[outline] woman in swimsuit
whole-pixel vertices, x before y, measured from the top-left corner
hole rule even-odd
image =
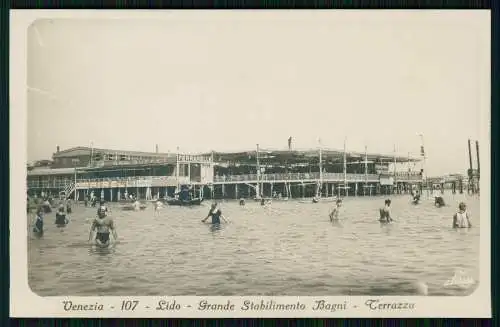
[[[217,225],[220,224],[220,218],[222,218],[227,224],[227,221],[223,215],[222,214],[221,210],[218,208],[217,203],[213,203],[211,206],[211,208],[206,218],[205,218],[201,221],[204,222],[210,217],[212,218],[211,220],[211,224]]]
[[[92,232],[96,231],[95,237],[95,241],[98,246],[105,247],[109,246],[110,242],[110,230],[113,234],[114,240],[116,241],[118,237],[114,224],[113,219],[107,216],[106,210],[101,206],[98,211],[98,217],[94,219],[90,230],[89,241],[91,240]]]
[[[64,227],[68,224],[69,220],[68,220],[64,211],[64,205],[61,204],[59,208],[58,212],[56,212],[56,216],[55,223],[57,227]]]

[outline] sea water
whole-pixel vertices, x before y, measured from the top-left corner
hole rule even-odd
[[[409,196],[392,196],[392,213],[395,223],[385,226],[378,222],[378,209],[383,206],[385,197],[345,197],[338,223],[331,223],[328,216],[333,203],[302,203],[297,200],[275,202],[263,208],[258,202],[248,201],[244,207],[236,201],[225,201],[220,204],[223,214],[230,222],[216,229],[200,221],[208,214],[210,202],[194,207],[163,207],[155,217],[152,203],[145,211],[122,211],[117,203],[110,205],[120,240],[109,249],[100,249],[88,244],[88,231],[97,209],[74,205],[70,225],[61,229],[54,226],[55,213],[46,215],[44,236],[38,239],[28,235],[29,284],[33,291],[42,296],[55,295],[79,296],[170,295],[277,295],[303,296],[312,295],[468,295],[477,287],[479,268],[479,197],[451,193],[444,196],[447,207],[435,208],[432,199],[425,199],[418,205],[413,205]],[[471,214],[472,229],[452,230],[452,218],[460,201],[465,201]],[[469,281],[466,286],[451,282],[464,277]]]

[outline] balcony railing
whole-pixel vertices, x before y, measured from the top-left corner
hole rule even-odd
[[[284,174],[286,173],[274,174],[260,174],[260,181],[293,181],[316,180],[320,180],[320,175],[319,171],[314,173],[292,173]],[[248,174],[244,175],[214,176],[214,182],[234,182],[257,181],[257,174]],[[362,182],[366,180],[374,182],[379,181],[379,176],[375,174],[346,174],[347,181],[355,181]],[[344,173],[323,173],[323,180],[344,181]]]
[[[175,176],[141,176],[139,177],[121,177],[107,178],[77,179],[77,188],[93,188],[126,187],[153,187],[174,186],[178,183],[190,183],[188,176],[180,176],[178,182]],[[314,172],[316,173],[260,174],[260,180],[270,182],[320,180],[320,172]],[[66,179],[64,180],[52,180],[46,181],[32,180],[28,180],[27,185],[29,189],[38,188],[44,189],[48,188],[65,189],[74,183],[74,179]],[[214,176],[214,183],[249,182],[257,182],[257,174],[246,174],[244,175]],[[378,182],[380,177],[378,174],[347,174],[345,179],[349,182]],[[396,181],[421,181],[421,176],[417,174],[400,173],[395,176]],[[323,181],[344,182],[344,174],[340,173],[323,173]],[[192,178],[191,182],[199,182],[200,178]],[[387,175],[390,177],[395,175]]]
[[[43,188],[65,189],[74,182],[74,179],[68,180],[70,179],[66,180],[53,180],[45,181],[31,180],[33,181],[28,180],[27,182],[27,186],[29,189],[36,188],[40,188],[45,189]]]
[[[260,174],[260,181],[295,181],[318,180],[320,179],[320,175],[319,171],[314,173],[300,173],[278,174]],[[257,174],[247,174],[243,175],[216,176],[214,178],[214,183],[235,182],[241,182],[250,181],[254,182],[257,181]],[[380,178],[378,174],[346,174],[345,178],[349,182],[378,182]],[[420,174],[412,174],[404,173],[396,175],[396,180],[403,181],[420,181],[421,179]],[[323,173],[323,181],[337,181],[341,182],[344,181],[344,173]]]

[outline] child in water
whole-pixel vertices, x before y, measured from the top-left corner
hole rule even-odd
[[[460,202],[459,207],[459,211],[453,215],[453,228],[471,228],[472,226],[470,222],[470,216],[467,210],[466,209],[466,205],[464,202]]]

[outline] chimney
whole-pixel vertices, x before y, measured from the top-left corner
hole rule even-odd
[[[56,153],[59,153],[60,151],[60,147],[58,146],[56,146]]]
[[[157,143],[156,146],[156,153],[159,153],[159,147]]]

